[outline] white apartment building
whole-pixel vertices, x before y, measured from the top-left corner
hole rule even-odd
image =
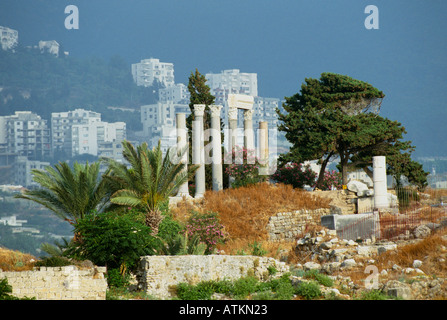
[[[18,31],[16,30],[1,26],[0,27],[0,41],[2,49],[3,50],[13,50],[18,44]]]
[[[175,118],[177,113],[184,113],[188,116],[190,113],[189,105],[186,103],[159,102],[155,104],[141,106],[141,121],[143,125],[143,134],[150,148],[157,145],[160,139],[164,153],[168,148],[176,143],[176,135]]]
[[[118,160],[122,160],[122,141],[126,139],[126,124],[123,122],[110,123],[101,121],[96,121],[89,123],[72,125],[71,132],[71,152],[73,156],[83,154],[88,154],[96,156],[113,158]]]
[[[14,184],[19,185],[29,188],[30,187],[36,187],[40,185],[33,181],[32,171],[33,169],[44,170],[47,166],[51,166],[49,162],[45,162],[32,160],[28,160],[26,156],[19,156],[13,167],[14,169]]]
[[[239,69],[232,69],[228,70],[224,70],[217,74],[211,73],[207,73],[205,76],[207,80],[206,84],[210,87],[212,93],[216,98],[216,104],[221,104],[227,100],[228,94],[241,94],[250,95],[254,97],[258,96],[257,77],[257,73],[241,73]]]
[[[169,87],[175,84],[174,79],[174,67],[173,63],[168,63],[162,62],[158,59],[151,58],[149,59],[144,59],[137,63],[131,65],[131,69],[133,78],[135,82],[138,86],[152,86],[156,80],[165,87]]]
[[[52,127],[52,135],[53,149],[59,151],[65,152],[68,157],[84,154],[88,154],[100,157],[110,157],[120,161],[122,160],[122,142],[126,137],[126,126],[125,122],[120,122],[110,123],[101,121],[101,114],[97,112],[81,109],[76,109],[71,111],[52,113],[51,119]]]
[[[254,110],[253,117],[253,121],[255,128],[259,128],[259,121],[267,121],[269,128],[277,128],[278,121],[278,117],[276,113],[276,108],[278,108],[280,103],[280,99],[276,98],[254,97],[254,101],[253,110]]]
[[[169,102],[174,103],[188,103],[189,105],[190,94],[186,85],[181,83],[179,83],[168,87],[159,89],[159,102],[165,103]]]
[[[42,159],[51,155],[50,135],[50,130],[47,125],[47,120],[42,119],[40,116],[30,111],[16,111],[14,115],[4,116],[0,116],[0,153],[7,154],[16,154],[19,156],[24,156],[36,160]]]
[[[97,112],[85,110],[80,108],[71,111],[63,112],[55,112],[51,114],[52,147],[54,151],[65,151],[67,154],[67,156],[71,156],[72,148],[72,143],[71,139],[72,133],[72,126],[80,124],[88,124],[101,121],[101,114]]]

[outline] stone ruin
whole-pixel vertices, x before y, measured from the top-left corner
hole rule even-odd
[[[229,133],[227,151],[230,155],[232,150],[236,147],[238,130],[237,126],[238,118],[238,109],[244,110],[244,147],[248,150],[254,150],[254,133],[252,120],[254,99],[252,96],[237,94],[230,94],[228,99],[229,107]],[[205,165],[209,160],[205,155],[205,151],[209,151],[209,147],[205,148],[204,143],[206,137],[203,126],[203,120],[206,104],[194,104],[193,112],[195,119],[192,125],[192,163],[199,166],[195,176],[196,191],[193,198],[202,198],[205,192]],[[219,150],[219,152],[212,152],[211,162],[212,166],[212,178],[213,190],[218,191],[223,189],[222,155],[220,151],[222,143],[221,138],[221,133],[220,118],[222,105],[210,105],[211,125],[211,129],[206,134],[210,135],[211,139],[210,146],[212,151]],[[268,164],[268,123],[262,120],[259,124],[259,141],[260,160],[261,164]],[[187,140],[186,115],[179,112],[176,116],[177,142],[177,149],[181,149],[187,146]],[[179,188],[176,198],[190,197],[187,182]],[[187,170],[188,161],[186,153],[181,160],[186,165],[184,170]]]

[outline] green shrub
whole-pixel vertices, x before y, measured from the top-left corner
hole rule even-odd
[[[182,224],[173,218],[169,213],[165,213],[162,222],[160,223],[157,236],[160,238],[165,239],[170,239],[174,237],[179,234],[184,232],[185,228]]]
[[[197,212],[193,212],[186,226],[188,236],[193,237],[197,235],[200,239],[200,241],[206,244],[205,254],[209,254],[213,253],[216,248],[217,244],[223,243],[227,240],[228,236],[225,231],[223,226],[220,221],[217,213],[211,212],[203,214]]]
[[[130,275],[127,271],[123,275],[118,268],[112,268],[107,270],[107,275],[106,273],[107,282],[110,289],[111,287],[118,288],[122,288],[127,287],[130,283]]]
[[[320,297],[322,294],[320,289],[319,284],[313,281],[307,282],[303,281],[297,285],[296,290],[295,288],[295,293],[303,297],[308,300],[314,299]]]
[[[293,186],[293,188],[303,188],[304,185],[308,185],[313,186],[315,183],[316,173],[312,171],[309,165],[308,165],[303,168],[302,164],[296,163],[289,163],[277,168],[277,171],[272,175],[272,179],[277,182],[285,184],[289,184]]]
[[[206,251],[207,247],[204,243],[200,242],[199,236],[197,235],[190,237],[186,234],[176,234],[171,237],[166,239],[158,246],[156,250],[157,254],[162,255],[204,255]]]
[[[333,281],[329,276],[322,274],[317,270],[313,269],[315,270],[309,270],[304,273],[304,278],[308,279],[312,279],[317,281],[319,283],[327,287],[332,287],[333,285]]]
[[[243,277],[233,281],[226,280],[216,281],[203,281],[195,285],[184,283],[178,284],[176,288],[178,299],[189,300],[210,299],[214,293],[221,293],[236,299],[244,299],[251,295],[251,298],[255,300],[289,300],[293,297],[295,290],[289,278],[289,274],[285,274],[280,278],[264,282],[259,281],[257,278],[250,276]]]
[[[246,276],[248,277],[243,277],[238,279],[234,282],[233,289],[231,293],[237,299],[241,299],[246,297],[250,294],[256,291],[258,283],[259,282],[257,278],[250,276]]]
[[[358,296],[358,300],[387,300],[391,298],[385,294],[380,290],[374,289],[371,290],[362,291],[361,293],[359,298]]]
[[[12,286],[9,285],[7,279],[5,278],[1,279],[0,280],[0,300],[13,300],[16,298],[10,295],[12,292]]]
[[[215,286],[213,281],[203,281],[195,285],[184,283],[179,283],[177,286],[177,295],[180,299],[185,300],[210,300],[212,295],[215,291]]]
[[[130,214],[122,214],[111,212],[110,213],[90,214],[83,218],[78,220],[74,230],[76,238],[66,251],[66,255],[72,258],[80,260],[91,260],[95,265],[106,266],[111,269],[118,268],[133,270],[136,266],[141,256],[149,255],[153,255],[157,240],[150,235],[151,229],[143,223],[136,221]]]
[[[72,265],[73,263],[68,258],[60,256],[53,256],[51,257],[45,257],[35,263],[35,267],[36,266],[42,267],[40,266],[49,267],[56,267]]]
[[[275,299],[275,295],[271,290],[267,289],[266,290],[257,292],[252,296],[252,300],[273,300]]]
[[[268,251],[262,248],[262,244],[256,241],[254,241],[254,243],[250,245],[251,249],[251,254],[255,256],[262,256],[266,254],[267,252]]]
[[[256,157],[254,149],[249,149],[243,148],[236,146],[232,152],[232,158],[225,160],[232,162],[225,169],[225,174],[234,178],[234,180],[231,185],[232,188],[236,188],[243,187],[259,183],[265,181],[265,176],[259,174],[259,170],[260,166],[258,159]]]

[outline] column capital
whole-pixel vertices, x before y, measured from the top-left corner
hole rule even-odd
[[[230,105],[228,113],[229,119],[230,120],[237,120],[238,110],[236,107],[231,107]]]
[[[220,117],[221,113],[222,105],[211,105],[209,106],[211,113],[211,117]]]
[[[244,120],[252,120],[253,113],[253,109],[249,109],[251,110],[244,110]]]
[[[194,115],[197,116],[202,116],[203,118],[204,114],[205,106],[207,105],[203,104],[194,104],[193,109]]]

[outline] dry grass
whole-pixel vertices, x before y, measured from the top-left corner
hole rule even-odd
[[[431,195],[429,196],[433,199],[438,199],[441,197],[447,197],[447,189],[439,189],[425,188],[427,189],[423,192],[426,194]]]
[[[378,257],[377,262],[378,267],[383,269],[392,267],[392,265],[396,264],[404,268],[412,266],[414,260],[421,260],[423,263],[421,270],[428,275],[432,274],[434,275],[446,277],[447,275],[447,263],[440,261],[440,258],[447,259],[447,232],[446,230],[436,233],[420,241],[402,246],[396,251],[392,251],[386,252]]]
[[[281,244],[269,242],[266,227],[270,217],[276,213],[304,209],[308,209],[329,208],[329,200],[320,198],[315,196],[310,193],[300,189],[294,189],[289,185],[262,183],[251,186],[234,189],[228,189],[218,192],[209,191],[205,193],[203,200],[199,203],[193,204],[184,202],[180,203],[177,207],[172,209],[175,217],[184,222],[189,216],[189,210],[195,210],[201,212],[206,212],[210,211],[218,213],[221,221],[230,236],[230,240],[219,248],[229,254],[234,254],[238,251],[245,250],[256,241],[262,244],[262,248],[267,251],[272,255],[288,248],[290,244]]]
[[[38,260],[34,256],[17,251],[11,250],[4,248],[0,248],[0,268],[4,271],[25,271],[32,270],[34,263]]]

